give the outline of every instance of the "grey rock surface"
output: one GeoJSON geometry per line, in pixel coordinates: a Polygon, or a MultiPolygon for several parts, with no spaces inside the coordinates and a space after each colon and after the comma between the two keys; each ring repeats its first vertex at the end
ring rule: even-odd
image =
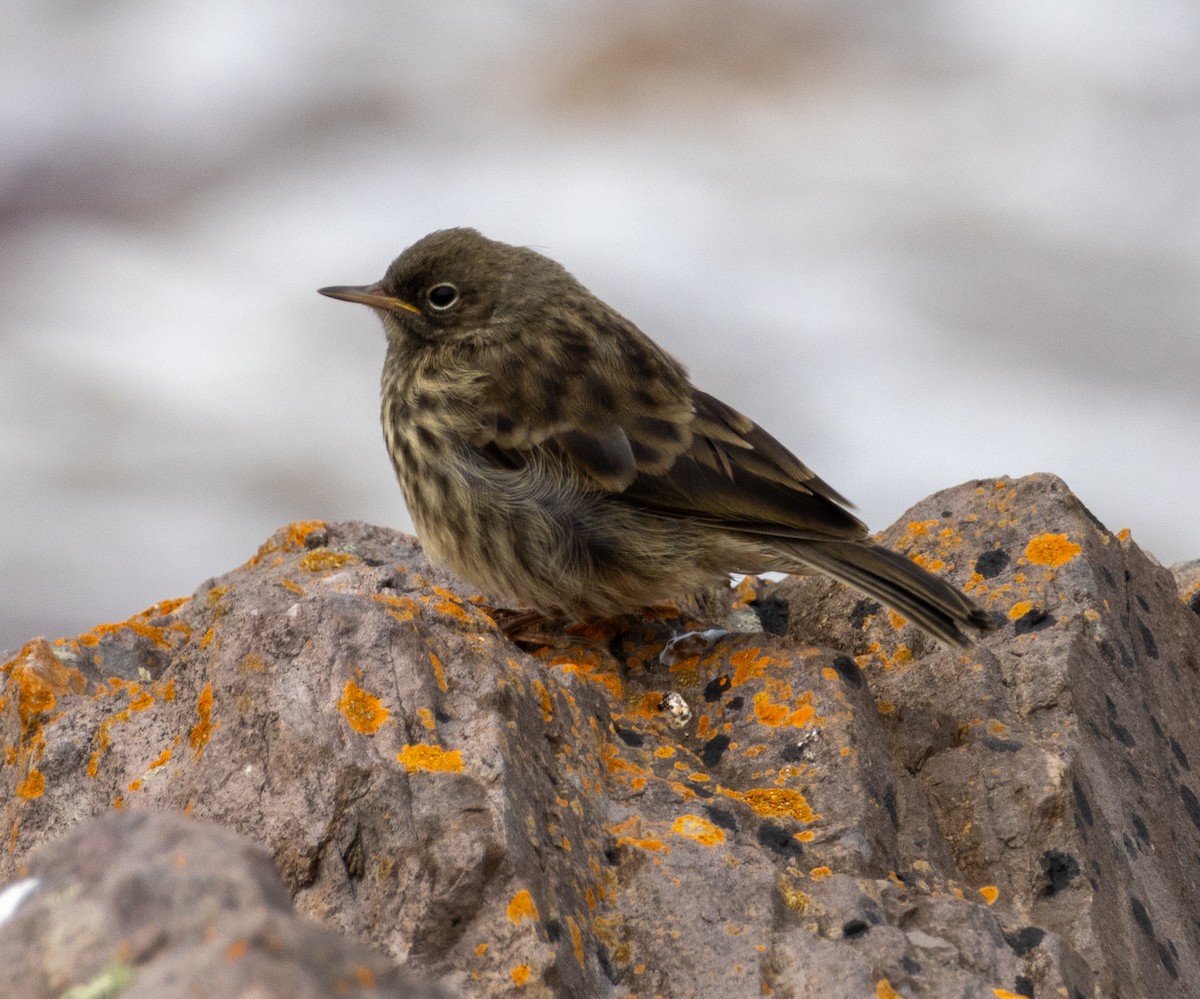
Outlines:
{"type": "Polygon", "coordinates": [[[1170,572],[1100,525],[1057,478],[972,482],[926,499],[885,534],[885,540],[971,592],[1005,623],[969,651],[944,649],[881,608],[820,578],[757,582],[616,622],[531,633],[520,649],[502,638],[481,601],[426,562],[413,538],[361,524],[291,524],[241,567],[204,585],[191,599],[70,640],[30,642],[5,667],[0,715],[6,840],[0,879],[22,878],[29,849],[113,808],[185,811],[239,831],[267,848],[300,911],[382,949],[409,972],[469,996],[1037,996],[1185,997],[1200,974],[1200,807],[1197,803],[1200,626],[1170,572]],[[663,666],[657,653],[674,633],[736,623],[741,631],[663,666]]]}
{"type": "Polygon", "coordinates": [[[228,830],[178,814],[126,810],[85,821],[67,835],[37,848],[29,859],[26,877],[8,888],[10,915],[0,918],[0,995],[14,999],[155,999],[225,997],[320,999],[337,996],[347,999],[449,999],[441,989],[412,981],[376,951],[298,916],[267,852],[228,830]]]}

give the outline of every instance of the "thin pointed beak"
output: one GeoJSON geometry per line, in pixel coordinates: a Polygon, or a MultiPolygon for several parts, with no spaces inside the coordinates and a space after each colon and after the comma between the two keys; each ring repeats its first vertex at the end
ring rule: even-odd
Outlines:
{"type": "Polygon", "coordinates": [[[354,303],[364,304],[377,309],[390,310],[400,309],[420,315],[420,309],[406,301],[384,294],[378,283],[365,286],[335,286],[318,289],[319,293],[325,296],[354,303]]]}

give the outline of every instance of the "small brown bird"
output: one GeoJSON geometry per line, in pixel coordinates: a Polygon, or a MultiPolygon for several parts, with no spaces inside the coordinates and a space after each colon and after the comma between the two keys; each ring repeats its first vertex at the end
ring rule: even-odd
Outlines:
{"type": "Polygon", "coordinates": [[[868,541],[866,527],[845,509],[845,500],[753,421],[691,384],[684,367],[627,320],[586,290],[559,264],[532,250],[489,240],[471,228],[434,231],[404,251],[375,285],[321,288],[326,296],[371,306],[381,318],[389,340],[380,396],[385,440],[414,523],[429,555],[490,596],[516,600],[548,615],[585,619],[615,615],[677,597],[735,572],[824,573],[891,607],[946,643],[965,645],[964,627],[989,628],[991,619],[967,597],[905,557],[868,541]]]}

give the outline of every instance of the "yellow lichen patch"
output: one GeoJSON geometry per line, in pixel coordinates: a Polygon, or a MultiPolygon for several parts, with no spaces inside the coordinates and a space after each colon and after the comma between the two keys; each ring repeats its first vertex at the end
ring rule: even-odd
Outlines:
{"type": "Polygon", "coordinates": [[[549,722],[553,719],[553,705],[551,697],[544,683],[539,679],[535,678],[532,683],[533,691],[537,696],[544,721],[549,722]]]}
{"type": "Polygon", "coordinates": [[[811,830],[804,830],[793,834],[793,837],[800,842],[804,843],[812,841],[815,837],[815,833],[811,830]]]}
{"type": "Polygon", "coordinates": [[[941,522],[937,519],[930,519],[922,521],[911,521],[906,526],[907,534],[914,538],[927,534],[935,527],[941,522]]]}
{"type": "Polygon", "coordinates": [[[734,673],[730,686],[736,686],[755,678],[762,676],[766,669],[772,662],[771,658],[762,654],[761,649],[757,647],[738,650],[729,657],[730,664],[734,667],[734,673]]]}
{"type": "Polygon", "coordinates": [[[139,690],[131,700],[129,704],[129,710],[134,711],[142,711],[152,706],[154,702],[154,697],[149,691],[143,690],[139,690]]]}
{"type": "Polygon", "coordinates": [[[286,548],[295,550],[305,548],[309,535],[315,532],[325,530],[326,522],[318,520],[298,521],[287,525],[284,543],[286,548]]]}
{"type": "Polygon", "coordinates": [[[890,984],[889,979],[881,979],[876,983],[875,992],[876,999],[904,999],[890,984]]]}
{"type": "Polygon", "coordinates": [[[294,593],[299,596],[304,596],[306,591],[301,585],[290,579],[284,578],[279,581],[279,585],[289,591],[294,593]]]}
{"type": "Polygon", "coordinates": [[[650,851],[660,851],[670,853],[670,848],[660,840],[652,837],[642,838],[627,836],[617,838],[616,845],[619,847],[627,845],[650,851]]]}
{"type": "Polygon", "coordinates": [[[822,880],[832,875],[832,870],[827,866],[819,866],[811,869],[809,873],[811,878],[818,881],[822,880]]]}
{"type": "Polygon", "coordinates": [[[374,594],[373,599],[387,606],[389,614],[399,621],[404,622],[412,621],[419,614],[420,608],[418,603],[412,597],[383,594],[374,594]]]}
{"type": "Polygon", "coordinates": [[[143,787],[143,780],[139,777],[128,784],[127,789],[130,792],[137,792],[143,787]]]}
{"type": "Polygon", "coordinates": [[[608,771],[613,774],[624,773],[637,776],[647,776],[651,771],[637,765],[621,756],[619,751],[613,743],[605,743],[601,748],[601,758],[608,771]]]}
{"type": "Polygon", "coordinates": [[[1082,549],[1080,545],[1069,540],[1065,534],[1052,534],[1046,533],[1033,538],[1028,544],[1025,550],[1025,557],[1034,564],[1058,567],[1068,562],[1081,553],[1082,549]]]}
{"type": "Polygon", "coordinates": [[[433,670],[435,682],[439,689],[443,692],[448,691],[448,683],[439,657],[430,649],[429,654],[431,666],[433,670]]]}
{"type": "Polygon", "coordinates": [[[420,724],[429,731],[436,729],[436,723],[432,712],[427,708],[422,707],[417,709],[416,713],[420,724]]]}
{"type": "Polygon", "coordinates": [[[373,734],[385,723],[389,716],[389,712],[380,699],[360,687],[352,680],[348,680],[338,702],[338,706],[352,729],[362,734],[373,734]]]}
{"type": "Polygon", "coordinates": [[[191,730],[189,736],[189,744],[198,759],[202,755],[214,730],[214,726],[212,721],[213,697],[211,683],[207,683],[203,689],[197,701],[196,710],[198,720],[191,730]]]}
{"type": "Polygon", "coordinates": [[[752,698],[756,719],[759,724],[772,727],[787,726],[802,727],[810,722],[815,714],[810,703],[802,703],[799,708],[793,709],[788,705],[773,701],[767,691],[760,691],[752,698]]]}
{"type": "Polygon", "coordinates": [[[506,908],[507,917],[514,925],[526,920],[540,920],[539,910],[529,891],[521,888],[513,897],[506,908]]]}
{"type": "Polygon", "coordinates": [[[748,606],[758,600],[757,578],[750,576],[744,576],[734,589],[734,598],[732,607],[736,609],[748,606]]]}
{"type": "Polygon", "coordinates": [[[153,761],[148,766],[148,771],[156,769],[165,765],[172,758],[172,748],[167,748],[153,761]]]}
{"type": "Polygon", "coordinates": [[[404,746],[397,755],[397,760],[404,765],[410,774],[417,771],[440,772],[461,772],[463,768],[461,750],[445,750],[438,746],[430,744],[411,744],[404,746]]]}
{"type": "Polygon", "coordinates": [[[667,745],[662,745],[654,750],[654,754],[657,758],[664,759],[668,759],[675,755],[676,751],[675,747],[667,745]]]}
{"type": "Polygon", "coordinates": [[[998,887],[989,884],[978,889],[979,893],[984,899],[989,906],[995,903],[998,898],[1000,893],[998,887]]]}
{"type": "Polygon", "coordinates": [[[919,553],[915,553],[910,556],[912,561],[923,568],[931,572],[939,572],[945,569],[947,565],[945,561],[939,558],[929,558],[919,553]]]}
{"type": "Polygon", "coordinates": [[[822,670],[822,676],[827,680],[831,682],[835,682],[839,680],[839,673],[831,667],[824,667],[822,670]]]}
{"type": "Polygon", "coordinates": [[[44,775],[39,769],[31,768],[25,777],[18,784],[15,790],[17,796],[24,799],[33,799],[39,797],[44,793],[45,785],[44,775]]]}
{"type": "Polygon", "coordinates": [[[159,695],[162,700],[169,702],[174,700],[175,696],[175,681],[173,676],[168,682],[159,695]]]}
{"type": "Polygon", "coordinates": [[[999,988],[993,988],[993,993],[996,999],[1029,999],[1028,996],[1022,993],[1017,993],[1007,990],[999,988]]]}
{"type": "Polygon", "coordinates": [[[572,658],[556,656],[550,659],[549,665],[560,668],[567,673],[575,675],[588,682],[606,688],[618,700],[623,696],[623,686],[619,676],[601,668],[596,656],[580,656],[572,658]]]}
{"type": "Polygon", "coordinates": [[[1119,530],[1116,536],[1117,540],[1122,543],[1125,543],[1129,541],[1131,537],[1131,530],[1127,527],[1119,530]]]}
{"type": "Polygon", "coordinates": [[[220,601],[220,600],[230,588],[228,585],[216,586],[209,590],[206,596],[206,600],[207,606],[211,608],[220,601]]]}
{"type": "Polygon", "coordinates": [[[520,986],[524,986],[529,980],[531,973],[531,969],[528,964],[522,963],[511,969],[511,978],[515,985],[520,986]]]}
{"type": "Polygon", "coordinates": [[[705,846],[719,845],[725,841],[725,834],[722,829],[704,818],[691,814],[686,814],[678,817],[674,822],[671,830],[674,834],[691,839],[705,846]]]}
{"type": "Polygon", "coordinates": [[[721,788],[726,795],[741,800],[760,816],[771,818],[788,818],[807,823],[813,822],[819,817],[813,812],[803,794],[799,790],[784,788],[754,788],[742,793],[734,792],[721,788]]]}
{"type": "Polygon", "coordinates": [[[97,730],[95,737],[96,748],[91,755],[85,772],[89,778],[95,778],[98,774],[100,762],[104,754],[111,745],[111,737],[109,728],[113,719],[109,718],[103,720],[97,730]]]}
{"type": "Polygon", "coordinates": [[[889,609],[887,612],[889,622],[894,630],[899,630],[904,627],[908,620],[901,615],[889,609]]]}
{"type": "Polygon", "coordinates": [[[190,637],[191,628],[179,620],[166,625],[150,625],[150,621],[166,616],[186,602],[188,597],[159,602],[120,623],[98,625],[77,638],[80,646],[95,647],[104,638],[127,630],[149,640],[158,647],[168,649],[173,647],[176,641],[190,637]]]}
{"type": "Polygon", "coordinates": [[[1034,608],[1033,602],[1026,600],[1015,602],[1008,611],[1008,615],[1011,620],[1016,620],[1022,617],[1034,608]]]}
{"type": "Polygon", "coordinates": [[[566,920],[571,937],[575,957],[580,967],[584,967],[584,956],[582,936],[580,929],[575,920],[569,915],[566,920]]]}
{"type": "Polygon", "coordinates": [[[308,553],[299,560],[300,569],[315,573],[330,571],[344,568],[349,565],[361,564],[361,559],[354,555],[347,553],[337,553],[325,548],[319,548],[308,553]]]}

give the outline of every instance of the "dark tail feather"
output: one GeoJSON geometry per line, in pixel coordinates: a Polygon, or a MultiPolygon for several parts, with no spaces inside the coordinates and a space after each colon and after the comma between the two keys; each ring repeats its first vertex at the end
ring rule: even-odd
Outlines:
{"type": "Polygon", "coordinates": [[[905,556],[878,545],[861,542],[809,542],[787,547],[803,563],[885,604],[932,635],[952,646],[967,647],[974,641],[962,632],[964,627],[970,632],[997,626],[991,616],[967,597],[905,556]]]}

